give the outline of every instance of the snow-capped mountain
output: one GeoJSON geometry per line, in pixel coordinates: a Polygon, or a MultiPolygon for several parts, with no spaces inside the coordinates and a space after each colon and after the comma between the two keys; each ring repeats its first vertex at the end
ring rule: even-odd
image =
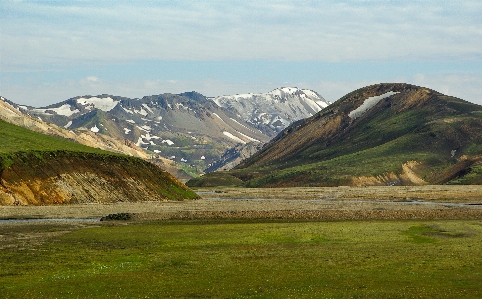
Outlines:
{"type": "Polygon", "coordinates": [[[214,97],[213,101],[221,107],[223,107],[237,114],[245,121],[262,131],[269,136],[273,137],[290,124],[295,121],[309,117],[331,104],[314,91],[305,89],[300,89],[292,87],[279,88],[267,93],[255,94],[242,94],[227,96],[214,97]]]}
{"type": "Polygon", "coordinates": [[[247,123],[237,115],[219,106],[199,93],[190,92],[181,94],[166,94],[144,97],[140,99],[132,99],[109,95],[76,97],[63,102],[40,108],[18,106],[19,110],[28,114],[70,130],[85,130],[122,139],[127,139],[147,151],[184,164],[189,168],[193,168],[198,172],[210,166],[228,149],[238,144],[244,144],[250,142],[264,143],[269,141],[269,137],[247,123]]]}
{"type": "Polygon", "coordinates": [[[187,171],[200,173],[216,164],[216,169],[222,169],[221,156],[228,150],[249,143],[259,144],[250,147],[257,148],[267,142],[280,131],[294,121],[311,116],[330,104],[314,91],[295,88],[280,88],[264,94],[251,94],[219,97],[211,99],[195,92],[188,92],[180,94],[165,94],[149,96],[137,99],[108,95],[74,97],[63,102],[40,108],[15,105],[18,110],[29,115],[57,125],[66,129],[106,135],[122,140],[126,139],[151,154],[170,159],[184,165],[187,171]]]}

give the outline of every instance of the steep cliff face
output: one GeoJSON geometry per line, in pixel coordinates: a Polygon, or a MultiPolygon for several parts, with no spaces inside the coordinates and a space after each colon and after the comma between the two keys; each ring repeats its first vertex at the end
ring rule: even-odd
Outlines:
{"type": "Polygon", "coordinates": [[[137,158],[81,152],[59,151],[49,152],[18,152],[9,156],[2,156],[0,166],[0,205],[41,205],[91,203],[110,203],[124,201],[130,202],[143,201],[157,201],[195,199],[199,196],[168,173],[150,163],[137,158]]]}

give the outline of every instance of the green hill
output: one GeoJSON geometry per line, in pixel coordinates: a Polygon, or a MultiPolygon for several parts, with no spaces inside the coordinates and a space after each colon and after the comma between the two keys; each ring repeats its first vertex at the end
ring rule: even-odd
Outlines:
{"type": "Polygon", "coordinates": [[[104,151],[59,138],[38,133],[0,120],[0,178],[2,183],[0,187],[0,205],[34,205],[103,202],[158,200],[177,200],[198,198],[198,196],[183,184],[166,172],[156,166],[141,159],[104,151]]]}
{"type": "Polygon", "coordinates": [[[0,134],[1,138],[0,147],[0,153],[3,154],[14,153],[20,151],[48,151],[63,150],[87,152],[97,153],[112,154],[112,153],[89,147],[78,143],[52,136],[41,134],[0,120],[0,134]]]}
{"type": "MultiPolygon", "coordinates": [[[[404,185],[459,183],[471,184],[482,183],[480,162],[482,155],[482,106],[470,103],[454,97],[450,97],[429,89],[407,84],[396,83],[372,85],[350,93],[312,117],[291,125],[254,156],[246,160],[235,169],[221,175],[235,177],[243,181],[243,185],[252,187],[267,186],[277,186],[404,185]]],[[[187,182],[191,186],[200,186],[213,181],[208,174],[203,178],[187,182]]]]}

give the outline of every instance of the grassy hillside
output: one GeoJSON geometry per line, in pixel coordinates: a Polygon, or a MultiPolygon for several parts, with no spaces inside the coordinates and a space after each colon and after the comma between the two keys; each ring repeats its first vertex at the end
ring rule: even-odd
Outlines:
{"type": "Polygon", "coordinates": [[[11,165],[16,157],[30,153],[39,156],[49,152],[58,151],[64,151],[81,152],[108,155],[121,155],[90,147],[71,141],[60,138],[39,133],[0,120],[0,170],[11,165]]]}
{"type": "Polygon", "coordinates": [[[177,200],[198,198],[197,194],[169,174],[158,167],[142,159],[100,150],[59,138],[40,134],[21,127],[0,121],[0,175],[3,183],[0,187],[0,205],[32,205],[128,201],[163,200],[177,200]]]}
{"type": "MultiPolygon", "coordinates": [[[[309,186],[411,184],[438,184],[450,182],[476,183],[481,180],[473,179],[478,171],[473,169],[482,159],[482,107],[453,97],[449,97],[429,89],[406,84],[379,84],[357,90],[345,96],[313,117],[293,125],[284,131],[259,152],[232,171],[226,174],[243,180],[245,186],[253,187],[268,186],[309,186]],[[358,118],[349,117],[350,113],[359,107],[369,98],[382,95],[388,92],[397,92],[381,100],[358,118]],[[468,177],[460,179],[470,173],[468,177]]],[[[202,178],[188,183],[188,185],[202,186],[205,182],[212,181],[209,174],[202,178]]]]}
{"type": "Polygon", "coordinates": [[[59,150],[78,151],[96,153],[113,154],[113,153],[104,151],[90,147],[74,142],[56,137],[45,135],[8,123],[0,119],[0,154],[5,154],[23,151],[21,152],[30,151],[54,151],[59,150]]]}

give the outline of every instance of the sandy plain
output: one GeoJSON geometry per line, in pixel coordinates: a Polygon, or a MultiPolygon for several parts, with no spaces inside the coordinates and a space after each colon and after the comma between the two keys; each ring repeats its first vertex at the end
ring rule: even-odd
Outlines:
{"type": "Polygon", "coordinates": [[[259,188],[255,189],[237,188],[210,188],[196,190],[202,199],[198,200],[175,202],[171,201],[163,202],[148,201],[144,202],[120,202],[112,204],[96,204],[41,206],[0,206],[0,225],[20,220],[39,221],[96,221],[106,215],[120,213],[131,213],[133,221],[175,219],[295,219],[318,220],[359,220],[382,219],[482,219],[482,186],[455,186],[365,187],[355,188],[351,187],[295,188],[259,188]]]}

